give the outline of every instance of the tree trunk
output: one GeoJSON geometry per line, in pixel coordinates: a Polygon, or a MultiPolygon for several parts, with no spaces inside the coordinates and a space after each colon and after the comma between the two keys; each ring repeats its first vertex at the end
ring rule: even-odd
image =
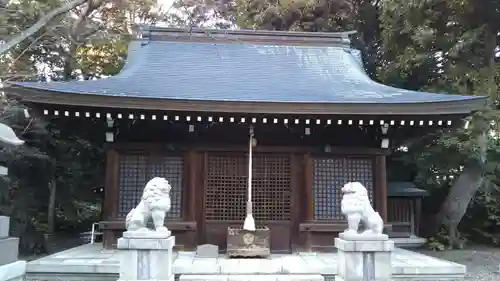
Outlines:
{"type": "Polygon", "coordinates": [[[6,52],[23,41],[37,32],[47,24],[53,19],[58,16],[67,12],[81,5],[88,0],[75,0],[70,2],[69,2],[62,6],[58,8],[51,11],[40,18],[34,25],[23,31],[17,36],[0,45],[0,55],[6,52]]]}
{"type": "Polygon", "coordinates": [[[55,180],[51,181],[48,183],[50,194],[49,198],[48,215],[48,233],[53,234],[55,230],[55,217],[56,197],[56,184],[55,180]]]}
{"type": "Polygon", "coordinates": [[[462,172],[452,186],[446,199],[441,207],[441,209],[437,217],[438,221],[437,227],[438,226],[444,225],[448,231],[449,239],[449,247],[452,248],[457,247],[462,249],[463,244],[458,230],[458,226],[467,210],[470,202],[474,197],[477,191],[482,185],[484,178],[484,165],[486,156],[487,134],[483,133],[478,137],[479,153],[479,157],[471,159],[466,163],[462,172]]]}

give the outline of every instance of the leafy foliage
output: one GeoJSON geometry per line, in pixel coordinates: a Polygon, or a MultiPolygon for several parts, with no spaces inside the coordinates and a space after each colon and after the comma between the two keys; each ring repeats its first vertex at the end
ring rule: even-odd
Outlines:
{"type": "MultiPolygon", "coordinates": [[[[37,115],[37,107],[31,107],[29,118],[25,114],[26,105],[3,97],[0,115],[0,121],[11,126],[26,143],[22,147],[2,149],[0,158],[9,169],[9,176],[0,180],[0,213],[11,216],[12,235],[21,237],[21,252],[26,253],[40,253],[46,251],[44,234],[53,230],[48,217],[54,211],[56,230],[70,232],[88,230],[91,223],[100,220],[101,194],[93,192],[103,186],[104,157],[102,148],[106,123],[101,120],[61,118],[50,119],[37,115]],[[55,209],[50,211],[51,194],[49,186],[51,182],[56,184],[55,209]]],[[[60,16],[0,57],[0,82],[6,83],[10,80],[45,80],[94,79],[116,74],[122,68],[126,55],[128,43],[134,35],[135,24],[155,22],[159,15],[153,8],[157,2],[149,0],[104,1],[92,0],[66,14],[60,16]]],[[[62,5],[66,1],[52,0],[34,1],[30,0],[8,1],[0,6],[0,40],[7,40],[33,25],[40,16],[62,5]]]]}
{"type": "MultiPolygon", "coordinates": [[[[500,74],[500,66],[497,61],[499,25],[492,18],[500,16],[498,1],[432,1],[410,2],[395,0],[383,1],[381,15],[382,43],[384,58],[377,71],[379,79],[396,86],[410,89],[438,91],[464,95],[480,95],[489,97],[489,105],[484,111],[476,113],[452,130],[443,131],[413,143],[409,153],[402,160],[415,169],[415,182],[436,194],[426,206],[439,206],[426,211],[438,214],[437,220],[450,228],[456,228],[461,221],[463,215],[456,205],[449,202],[461,202],[469,207],[462,229],[475,229],[471,238],[481,240],[479,236],[499,230],[490,225],[498,225],[496,212],[500,204],[498,193],[497,179],[499,159],[497,152],[499,148],[498,135],[500,112],[498,108],[498,89],[500,74]],[[480,176],[479,186],[460,186],[460,178],[466,177],[472,178],[480,176]],[[457,190],[463,191],[459,198],[452,197],[457,190]],[[477,163],[478,169],[468,169],[471,163],[477,163]],[[440,205],[444,198],[445,205],[440,205]]],[[[455,239],[431,239],[433,246],[440,241],[447,242],[455,239]]],[[[437,237],[444,236],[438,233],[437,237]]]]}
{"type": "Polygon", "coordinates": [[[498,106],[498,90],[500,70],[498,62],[498,43],[500,8],[498,0],[450,0],[403,1],[399,0],[375,1],[354,0],[338,1],[281,1],[263,0],[257,1],[239,0],[210,3],[206,1],[180,1],[176,4],[191,12],[185,23],[190,26],[199,26],[215,17],[222,18],[234,26],[251,29],[314,31],[344,31],[355,28],[359,33],[353,37],[354,46],[363,51],[366,70],[374,79],[400,88],[464,95],[479,95],[489,97],[488,106],[484,111],[476,113],[451,129],[432,132],[425,138],[408,139],[409,153],[395,154],[393,161],[399,164],[404,163],[410,177],[405,180],[413,180],[433,194],[432,210],[426,210],[438,215],[437,220],[446,224],[446,231],[436,236],[435,243],[454,243],[452,236],[445,239],[438,238],[457,226],[460,222],[467,206],[471,202],[464,224],[470,226],[474,223],[475,234],[499,230],[490,226],[499,224],[497,213],[500,205],[497,194],[498,186],[498,128],[500,113],[498,106]],[[451,198],[462,191],[458,198],[451,198]],[[461,204],[449,204],[457,201],[461,204]]]}

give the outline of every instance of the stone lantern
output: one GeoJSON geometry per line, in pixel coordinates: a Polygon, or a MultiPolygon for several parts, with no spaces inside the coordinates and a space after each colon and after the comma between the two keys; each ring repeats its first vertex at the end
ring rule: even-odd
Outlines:
{"type": "MultiPolygon", "coordinates": [[[[19,146],[25,143],[24,142],[24,141],[18,138],[12,128],[2,123],[0,123],[0,146],[19,146]]],[[[4,176],[8,174],[8,169],[5,167],[0,165],[0,176],[4,176]]]]}
{"type": "MultiPolygon", "coordinates": [[[[5,216],[0,216],[0,251],[5,254],[0,255],[0,281],[23,280],[26,270],[26,261],[18,261],[18,252],[19,238],[15,237],[9,237],[10,218],[5,216]]],[[[0,146],[19,146],[25,143],[24,141],[18,138],[12,128],[0,122],[0,146]]],[[[8,171],[6,167],[0,165],[0,175],[7,175],[8,171]]]]}

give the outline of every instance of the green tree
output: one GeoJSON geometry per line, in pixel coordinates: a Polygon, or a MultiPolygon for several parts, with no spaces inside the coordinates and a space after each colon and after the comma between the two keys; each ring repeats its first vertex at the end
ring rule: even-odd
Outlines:
{"type": "MultiPolygon", "coordinates": [[[[1,99],[2,111],[0,121],[12,126],[27,143],[23,147],[3,150],[0,157],[10,167],[10,174],[1,184],[3,193],[0,202],[0,212],[12,216],[12,234],[21,237],[21,251],[25,253],[46,251],[44,233],[49,233],[55,229],[78,230],[83,226],[87,230],[90,222],[99,220],[100,202],[93,190],[103,185],[103,156],[101,147],[104,141],[105,123],[101,120],[82,119],[81,121],[62,118],[49,119],[38,115],[34,110],[29,118],[25,116],[25,106],[9,99],[1,99]]],[[[65,13],[60,13],[15,44],[8,46],[0,57],[0,78],[3,83],[13,80],[47,80],[92,79],[115,74],[123,67],[128,43],[134,35],[135,24],[154,22],[159,14],[153,9],[156,3],[150,0],[128,0],[124,1],[87,1],[65,13]]],[[[0,24],[9,27],[2,30],[1,38],[10,43],[15,42],[10,39],[37,25],[44,16],[65,5],[66,1],[52,0],[36,1],[35,0],[9,1],[2,6],[5,17],[0,16],[0,24]]]]}
{"type": "MultiPolygon", "coordinates": [[[[484,187],[477,198],[485,200],[484,193],[493,194],[498,191],[497,181],[499,144],[497,136],[492,132],[498,132],[499,113],[498,106],[498,89],[500,74],[500,67],[496,61],[497,41],[500,28],[498,20],[500,13],[499,1],[477,1],[473,0],[461,1],[431,1],[411,2],[396,0],[383,1],[381,16],[382,43],[384,58],[378,73],[380,79],[390,84],[408,89],[442,91],[455,94],[488,96],[490,106],[482,112],[478,112],[466,120],[467,128],[462,124],[457,128],[441,132],[413,146],[410,158],[417,168],[417,182],[430,188],[443,188],[449,191],[441,206],[437,211],[436,226],[442,225],[446,227],[450,247],[461,246],[461,238],[457,229],[479,188],[484,187]]],[[[484,220],[494,219],[498,224],[498,217],[486,216],[484,220]]]]}
{"type": "MultiPolygon", "coordinates": [[[[441,187],[446,195],[442,205],[438,208],[437,225],[445,224],[451,245],[460,245],[460,239],[457,228],[478,188],[485,187],[477,198],[491,201],[491,196],[483,196],[497,189],[498,141],[488,133],[498,130],[498,100],[499,68],[495,58],[499,28],[499,0],[479,1],[475,0],[457,1],[404,1],[398,0],[376,1],[355,0],[351,1],[275,1],[271,0],[251,1],[246,0],[222,1],[201,0],[197,1],[179,1],[176,6],[185,10],[184,24],[190,26],[203,26],[205,22],[220,18],[240,28],[257,29],[310,31],[343,31],[355,29],[359,32],[353,39],[355,46],[363,51],[366,70],[373,79],[402,88],[418,90],[426,90],[466,95],[485,95],[490,97],[490,107],[468,119],[469,126],[431,133],[424,140],[408,140],[412,144],[411,152],[404,157],[411,164],[407,167],[415,169],[416,181],[422,186],[433,188],[441,187]]],[[[486,220],[496,220],[499,216],[493,214],[496,204],[490,203],[486,220]]]]}
{"type": "Polygon", "coordinates": [[[205,0],[178,0],[174,3],[174,7],[179,13],[173,15],[168,13],[169,22],[176,26],[199,27],[214,27],[219,28],[236,27],[244,29],[252,29],[321,32],[348,31],[358,31],[353,37],[354,46],[363,52],[364,59],[367,72],[374,77],[376,67],[381,59],[380,46],[379,10],[381,0],[345,0],[339,1],[325,0],[321,1],[311,0],[287,0],[283,1],[267,0],[248,1],[250,0],[221,1],[205,0]]]}

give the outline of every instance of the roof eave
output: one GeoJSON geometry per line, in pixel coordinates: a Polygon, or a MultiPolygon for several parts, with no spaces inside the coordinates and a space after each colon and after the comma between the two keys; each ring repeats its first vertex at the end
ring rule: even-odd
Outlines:
{"type": "Polygon", "coordinates": [[[185,111],[225,113],[264,114],[271,112],[275,114],[316,115],[466,115],[484,108],[487,101],[485,97],[480,97],[473,99],[469,99],[439,102],[413,103],[316,103],[278,102],[226,101],[161,99],[117,96],[107,96],[90,94],[64,93],[14,86],[9,88],[8,93],[19,97],[25,102],[44,104],[75,106],[154,110],[185,111]]]}

